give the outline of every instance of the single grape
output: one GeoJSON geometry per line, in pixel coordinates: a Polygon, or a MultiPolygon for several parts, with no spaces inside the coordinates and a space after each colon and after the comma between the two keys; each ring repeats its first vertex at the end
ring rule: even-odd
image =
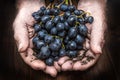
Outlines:
{"type": "Polygon", "coordinates": [[[45,13],[41,10],[38,10],[38,15],[43,16],[44,14],[45,13]]]}
{"type": "Polygon", "coordinates": [[[45,43],[49,44],[54,41],[54,38],[53,37],[49,35],[45,35],[44,39],[45,43]]]}
{"type": "Polygon", "coordinates": [[[74,27],[73,27],[69,29],[68,33],[68,37],[71,38],[75,38],[77,35],[77,29],[74,27]]]}
{"type": "Polygon", "coordinates": [[[45,46],[45,42],[41,40],[39,40],[38,42],[37,40],[36,47],[37,49],[41,49],[42,46],[45,46]]]}
{"type": "Polygon", "coordinates": [[[49,57],[51,53],[50,48],[49,50],[48,46],[45,46],[41,47],[41,49],[38,55],[36,56],[40,59],[45,59],[49,57]]]}
{"type": "Polygon", "coordinates": [[[70,40],[70,39],[67,35],[64,39],[64,44],[67,44],[70,40]]]}
{"type": "Polygon", "coordinates": [[[71,12],[75,12],[73,11],[77,8],[73,5],[69,5],[68,8],[68,10],[71,12]]]}
{"type": "Polygon", "coordinates": [[[86,25],[82,25],[82,23],[79,27],[78,25],[78,31],[81,35],[86,36],[87,36],[88,31],[88,27],[87,29],[86,25]]]}
{"type": "Polygon", "coordinates": [[[51,58],[49,58],[45,60],[46,65],[51,66],[54,64],[54,59],[50,57],[51,58]]]}
{"type": "Polygon", "coordinates": [[[40,21],[41,19],[41,18],[38,12],[34,12],[32,15],[33,17],[36,21],[40,21]]]}
{"type": "Polygon", "coordinates": [[[42,15],[41,22],[44,23],[45,23],[51,19],[52,18],[48,15],[44,15],[43,17],[42,15]]]}
{"type": "Polygon", "coordinates": [[[66,53],[65,49],[60,49],[59,54],[60,57],[62,57],[66,55],[66,53]]]}
{"type": "Polygon", "coordinates": [[[57,29],[58,28],[54,27],[50,30],[50,34],[55,35],[57,35],[57,29]]]}
{"type": "Polygon", "coordinates": [[[76,16],[72,15],[68,17],[67,22],[70,24],[68,25],[74,26],[77,20],[76,16]]]}
{"type": "Polygon", "coordinates": [[[56,43],[51,43],[49,46],[49,48],[53,51],[57,51],[62,47],[56,43]]]}
{"type": "Polygon", "coordinates": [[[47,9],[45,8],[47,7],[43,6],[39,9],[43,11],[47,9]]]}
{"type": "Polygon", "coordinates": [[[39,42],[39,38],[40,37],[36,36],[32,39],[33,44],[36,45],[37,43],[38,40],[39,42]]]}
{"type": "Polygon", "coordinates": [[[83,44],[83,43],[85,40],[85,38],[80,35],[77,35],[75,39],[76,43],[79,44],[83,44]]]}
{"type": "Polygon", "coordinates": [[[60,46],[62,45],[62,40],[58,38],[55,38],[54,43],[60,46]]]}
{"type": "Polygon", "coordinates": [[[70,51],[71,50],[75,50],[77,47],[77,45],[75,41],[69,41],[68,43],[70,51]]]}
{"type": "Polygon", "coordinates": [[[64,22],[65,30],[69,30],[70,28],[70,24],[69,26],[68,22],[64,21],[66,22],[64,22]]]}
{"type": "Polygon", "coordinates": [[[63,31],[64,29],[65,28],[63,23],[59,23],[56,25],[57,31],[63,31]]]}
{"type": "Polygon", "coordinates": [[[35,32],[37,32],[41,30],[41,26],[38,24],[34,24],[34,27],[33,25],[35,32]]]}
{"type": "Polygon", "coordinates": [[[77,21],[81,24],[85,24],[85,19],[83,18],[78,18],[78,20],[77,21]]]}
{"type": "Polygon", "coordinates": [[[91,24],[93,23],[94,19],[92,16],[88,16],[87,18],[87,22],[91,24]]]}
{"type": "Polygon", "coordinates": [[[66,11],[68,10],[68,5],[64,4],[63,3],[60,7],[60,10],[65,12],[66,11]]]}
{"type": "Polygon", "coordinates": [[[50,15],[51,13],[50,9],[47,9],[44,11],[44,15],[50,15]]]}
{"type": "Polygon", "coordinates": [[[64,18],[66,18],[66,19],[72,14],[68,11],[64,13],[64,18]]]}
{"type": "Polygon", "coordinates": [[[60,16],[55,16],[54,20],[53,18],[53,23],[57,24],[60,20],[60,16]]]}
{"type": "Polygon", "coordinates": [[[38,36],[40,39],[44,39],[44,38],[47,33],[47,31],[46,30],[42,30],[38,32],[38,36]]]}
{"type": "Polygon", "coordinates": [[[66,21],[65,20],[63,16],[60,16],[60,20],[62,23],[66,21]]]}
{"type": "Polygon", "coordinates": [[[68,51],[67,54],[70,58],[74,58],[77,57],[77,51],[68,51]]]}
{"type": "Polygon", "coordinates": [[[45,25],[45,27],[47,31],[50,31],[54,25],[52,20],[48,21],[47,21],[45,25]]]}
{"type": "Polygon", "coordinates": [[[52,14],[53,12],[54,16],[56,16],[60,14],[60,10],[57,8],[53,9],[52,10],[52,14]]]}

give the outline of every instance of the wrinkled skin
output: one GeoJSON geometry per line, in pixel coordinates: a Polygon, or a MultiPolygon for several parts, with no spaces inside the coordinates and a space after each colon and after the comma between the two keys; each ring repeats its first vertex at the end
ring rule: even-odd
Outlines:
{"type": "MultiPolygon", "coordinates": [[[[80,0],[78,4],[78,9],[82,9],[86,11],[91,13],[91,14],[94,18],[95,19],[92,25],[88,24],[87,24],[89,31],[89,39],[86,39],[86,41],[84,45],[88,50],[87,53],[87,55],[90,55],[94,57],[95,59],[89,62],[85,65],[81,65],[81,61],[74,62],[74,64],[71,60],[67,60],[69,59],[67,56],[63,57],[57,62],[54,63],[54,66],[47,66],[44,62],[40,60],[36,60],[35,58],[36,57],[32,55],[33,53],[32,47],[33,49],[32,39],[34,35],[34,31],[33,27],[32,27],[35,22],[31,14],[36,11],[42,6],[44,6],[44,1],[42,0],[41,1],[39,4],[37,1],[31,2],[23,2],[19,9],[19,11],[14,21],[13,25],[14,33],[14,37],[16,41],[17,47],[18,45],[18,50],[21,56],[25,63],[32,67],[33,69],[37,70],[41,70],[54,77],[58,74],[56,73],[60,71],[80,70],[82,71],[87,69],[95,64],[99,58],[101,53],[102,53],[102,48],[104,41],[104,33],[106,25],[105,26],[104,15],[104,5],[103,7],[102,2],[91,0],[91,1],[84,0],[80,0]]],[[[82,51],[78,52],[81,54],[82,54],[82,51]]]]}
{"type": "Polygon", "coordinates": [[[33,54],[32,45],[32,39],[34,32],[34,31],[33,27],[32,27],[35,22],[32,16],[30,15],[34,12],[38,10],[40,10],[38,9],[42,6],[46,6],[44,4],[44,2],[39,3],[34,1],[32,2],[28,1],[30,2],[23,2],[21,6],[20,7],[19,11],[13,24],[14,33],[14,37],[16,41],[18,48],[18,50],[21,56],[25,63],[32,67],[33,69],[38,70],[42,70],[54,77],[55,75],[56,77],[57,71],[54,66],[46,66],[44,62],[40,60],[33,60],[36,58],[31,54],[33,54]]]}
{"type": "MultiPolygon", "coordinates": [[[[82,65],[81,61],[76,61],[78,62],[72,63],[71,61],[63,63],[62,66],[62,70],[66,71],[67,70],[81,70],[81,71],[85,70],[89,68],[95,64],[99,58],[102,52],[102,48],[104,44],[104,33],[106,28],[105,17],[104,8],[105,10],[105,1],[103,0],[95,1],[97,0],[90,0],[92,1],[85,0],[81,0],[80,2],[79,0],[78,7],[76,8],[81,9],[87,12],[90,12],[91,14],[94,18],[94,22],[91,24],[87,24],[88,29],[88,33],[89,39],[86,40],[85,45],[84,43],[85,48],[90,49],[87,52],[88,55],[90,55],[94,56],[95,59],[89,62],[85,65],[82,65]],[[72,66],[74,67],[71,67],[72,66]]],[[[65,56],[64,61],[66,61],[67,60],[65,56]]],[[[61,65],[60,61],[60,59],[58,63],[60,63],[61,65]]],[[[80,54],[82,53],[80,52],[79,52],[80,54]]]]}

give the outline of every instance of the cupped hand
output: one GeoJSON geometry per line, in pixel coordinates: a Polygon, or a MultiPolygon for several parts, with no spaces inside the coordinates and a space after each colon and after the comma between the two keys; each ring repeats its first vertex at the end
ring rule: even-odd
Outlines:
{"type": "Polygon", "coordinates": [[[40,1],[42,2],[32,1],[34,2],[27,1],[29,2],[23,2],[21,6],[20,7],[19,11],[14,21],[13,26],[14,34],[14,38],[15,38],[18,49],[19,52],[21,56],[25,63],[26,63],[34,69],[37,70],[42,70],[47,73],[54,77],[57,75],[57,70],[58,68],[56,67],[57,65],[55,62],[55,68],[54,66],[46,66],[46,64],[41,60],[36,60],[34,55],[33,57],[32,43],[31,40],[32,42],[32,38],[34,35],[33,36],[34,32],[34,31],[33,27],[32,27],[35,22],[35,21],[32,16],[32,13],[40,9],[41,6],[45,6],[44,3],[45,2],[40,1]]]}
{"type": "MultiPolygon", "coordinates": [[[[85,43],[84,44],[84,48],[86,48],[87,49],[86,56],[90,56],[94,58],[93,60],[89,61],[87,61],[83,66],[83,62],[87,60],[87,58],[85,57],[81,60],[79,62],[79,60],[75,62],[73,60],[69,60],[69,58],[68,57],[64,57],[62,58],[58,61],[59,65],[61,65],[63,71],[72,70],[78,70],[82,71],[87,69],[94,65],[95,65],[95,64],[99,58],[102,52],[102,48],[104,44],[104,33],[106,28],[105,15],[105,0],[97,0],[99,1],[94,0],[88,1],[90,0],[79,0],[78,7],[79,10],[83,10],[92,14],[90,15],[94,17],[94,22],[91,24],[86,24],[88,29],[88,35],[89,39],[86,39],[85,43]]],[[[80,55],[82,55],[84,51],[80,51],[79,54],[80,55]]]]}

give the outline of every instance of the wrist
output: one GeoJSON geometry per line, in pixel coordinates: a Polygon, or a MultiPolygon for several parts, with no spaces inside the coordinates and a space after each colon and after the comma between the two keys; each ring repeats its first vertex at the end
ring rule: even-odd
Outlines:
{"type": "Polygon", "coordinates": [[[108,1],[106,0],[78,0],[81,2],[95,2],[106,3],[108,1]]]}
{"type": "Polygon", "coordinates": [[[81,9],[84,7],[91,10],[93,9],[97,9],[95,8],[98,7],[103,10],[105,9],[106,5],[106,0],[79,0],[78,7],[79,9],[81,6],[81,9]]]}
{"type": "Polygon", "coordinates": [[[32,7],[32,5],[41,5],[45,4],[45,0],[18,0],[17,3],[17,8],[18,10],[22,8],[30,6],[28,7],[32,7]]]}

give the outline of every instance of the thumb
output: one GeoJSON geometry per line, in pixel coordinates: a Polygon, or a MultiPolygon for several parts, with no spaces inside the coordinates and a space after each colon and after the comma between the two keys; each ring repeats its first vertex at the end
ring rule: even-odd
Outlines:
{"type": "Polygon", "coordinates": [[[91,40],[90,44],[91,48],[92,51],[97,54],[98,53],[102,53],[102,47],[103,43],[102,43],[104,39],[104,33],[106,26],[106,24],[104,20],[103,20],[99,18],[103,18],[104,17],[99,17],[95,16],[94,18],[95,20],[94,21],[96,22],[93,22],[91,34],[91,40]]]}
{"type": "Polygon", "coordinates": [[[29,41],[27,29],[26,25],[23,23],[21,22],[23,21],[16,21],[16,19],[13,25],[14,34],[14,38],[15,38],[18,48],[18,51],[21,52],[25,51],[28,47],[29,43],[29,41]]]}

